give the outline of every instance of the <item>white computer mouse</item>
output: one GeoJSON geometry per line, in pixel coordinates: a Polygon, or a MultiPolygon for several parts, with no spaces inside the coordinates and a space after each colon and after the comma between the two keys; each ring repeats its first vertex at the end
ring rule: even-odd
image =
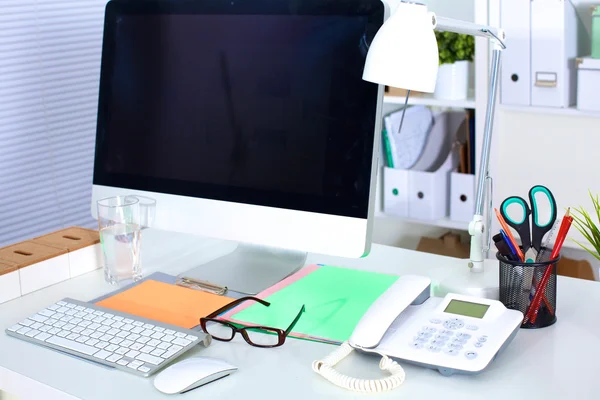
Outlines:
{"type": "Polygon", "coordinates": [[[208,357],[193,357],[176,363],[166,368],[155,377],[154,382],[155,388],[161,392],[167,394],[176,394],[185,392],[206,384],[226,376],[237,370],[237,367],[219,359],[208,357]]]}

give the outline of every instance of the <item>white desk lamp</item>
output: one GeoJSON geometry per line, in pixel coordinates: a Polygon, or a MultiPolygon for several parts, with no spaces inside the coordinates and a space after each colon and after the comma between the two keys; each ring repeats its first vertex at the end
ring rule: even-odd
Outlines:
{"type": "Polygon", "coordinates": [[[433,13],[428,11],[424,4],[401,2],[381,27],[371,43],[366,59],[363,79],[367,81],[408,90],[433,93],[435,88],[439,63],[437,43],[434,30],[452,32],[488,38],[494,45],[482,153],[478,181],[475,215],[469,225],[468,230],[471,236],[469,269],[441,284],[441,291],[459,293],[488,298],[498,299],[498,278],[490,285],[484,275],[483,261],[485,252],[489,249],[491,235],[491,193],[492,185],[489,169],[490,150],[495,109],[501,51],[505,48],[503,41],[505,37],[503,30],[468,22],[438,17],[433,13]],[[486,246],[483,238],[486,227],[484,223],[484,207],[486,187],[489,196],[490,206],[487,210],[488,217],[487,226],[488,237],[486,246]]]}

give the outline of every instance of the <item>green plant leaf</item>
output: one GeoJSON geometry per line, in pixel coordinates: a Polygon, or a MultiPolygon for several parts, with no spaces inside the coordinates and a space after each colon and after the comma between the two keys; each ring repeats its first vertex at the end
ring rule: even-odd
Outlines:
{"type": "Polygon", "coordinates": [[[576,240],[574,238],[573,241],[593,256],[600,261],[600,253],[595,252],[590,249],[576,240]]]}

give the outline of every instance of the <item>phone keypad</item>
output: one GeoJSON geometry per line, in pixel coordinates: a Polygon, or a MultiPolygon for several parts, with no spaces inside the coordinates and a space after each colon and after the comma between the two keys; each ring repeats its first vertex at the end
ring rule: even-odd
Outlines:
{"type": "Polygon", "coordinates": [[[409,345],[414,349],[428,351],[434,353],[443,353],[449,356],[457,356],[461,355],[470,360],[475,359],[478,355],[476,349],[482,348],[486,344],[488,337],[485,335],[474,336],[474,332],[480,329],[475,325],[468,325],[465,327],[464,321],[454,318],[443,321],[437,318],[433,318],[428,321],[433,325],[423,326],[419,332],[417,332],[413,340],[409,345]],[[467,330],[460,330],[464,328],[467,330]]]}

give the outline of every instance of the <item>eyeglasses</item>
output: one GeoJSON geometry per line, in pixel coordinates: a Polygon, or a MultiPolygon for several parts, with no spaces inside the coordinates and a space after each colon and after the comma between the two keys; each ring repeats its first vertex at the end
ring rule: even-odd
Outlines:
{"type": "Polygon", "coordinates": [[[255,301],[265,306],[270,306],[270,303],[261,299],[253,297],[244,297],[234,301],[215,311],[206,317],[200,319],[201,326],[205,333],[210,334],[213,339],[221,341],[231,341],[237,332],[241,334],[247,343],[253,346],[267,348],[281,346],[298,321],[305,310],[304,304],[290,325],[285,331],[281,329],[263,326],[245,327],[239,328],[228,322],[214,318],[224,312],[235,307],[241,303],[248,300],[255,301]]]}

